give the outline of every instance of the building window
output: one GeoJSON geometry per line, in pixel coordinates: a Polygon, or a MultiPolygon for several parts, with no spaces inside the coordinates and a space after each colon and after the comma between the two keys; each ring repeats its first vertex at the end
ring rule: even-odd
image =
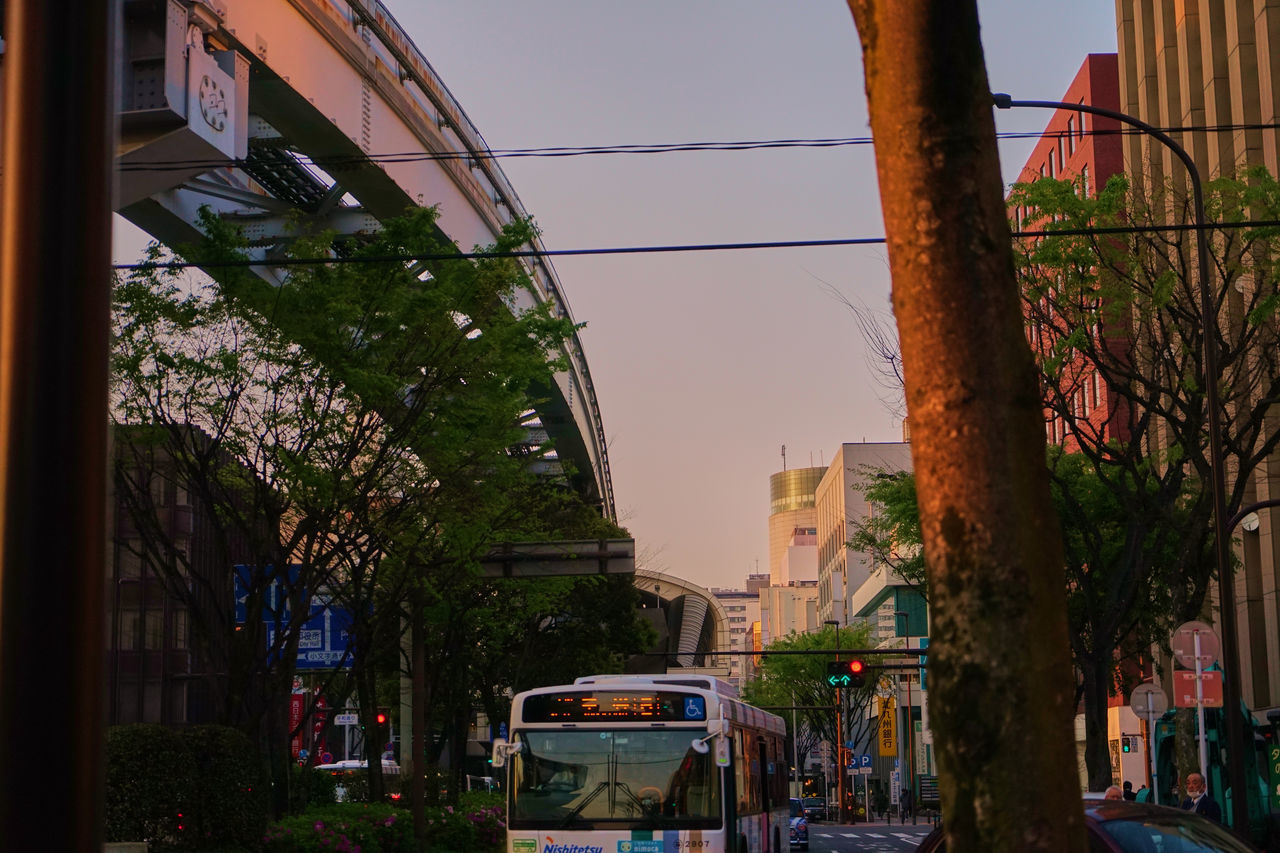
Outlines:
{"type": "Polygon", "coordinates": [[[188,648],[188,613],[184,610],[177,610],[172,615],[172,625],[173,633],[171,646],[173,649],[184,650],[188,648]]]}
{"type": "Polygon", "coordinates": [[[148,650],[164,650],[164,610],[157,608],[148,608],[145,612],[145,629],[144,648],[148,650]]]}
{"type": "Polygon", "coordinates": [[[118,551],[118,577],[122,579],[139,579],[142,575],[142,565],[140,555],[127,546],[121,546],[118,551]]]}
{"type": "Polygon", "coordinates": [[[1081,169],[1082,196],[1088,198],[1090,194],[1089,175],[1088,165],[1084,165],[1081,169]]]}
{"type": "Polygon", "coordinates": [[[1074,117],[1067,117],[1066,128],[1067,149],[1069,153],[1073,154],[1075,150],[1075,136],[1074,117]]]}

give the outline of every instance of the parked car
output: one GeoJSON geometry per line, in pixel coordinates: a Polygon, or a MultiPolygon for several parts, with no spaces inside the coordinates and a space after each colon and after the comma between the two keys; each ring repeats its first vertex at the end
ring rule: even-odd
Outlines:
{"type": "Polygon", "coordinates": [[[797,798],[790,798],[790,848],[808,851],[809,847],[808,823],[804,813],[804,808],[801,800],[797,798]]]}
{"type": "Polygon", "coordinates": [[[810,821],[821,821],[826,819],[827,815],[827,803],[825,798],[817,797],[807,797],[803,799],[803,809],[805,818],[810,821]]]}
{"type": "MultiPolygon", "coordinates": [[[[1085,819],[1091,853],[1212,853],[1257,853],[1256,849],[1237,838],[1220,825],[1192,812],[1169,807],[1119,800],[1101,800],[1085,798],[1085,819]]],[[[918,853],[942,853],[946,850],[945,839],[940,825],[925,838],[917,849],[918,853]]]]}

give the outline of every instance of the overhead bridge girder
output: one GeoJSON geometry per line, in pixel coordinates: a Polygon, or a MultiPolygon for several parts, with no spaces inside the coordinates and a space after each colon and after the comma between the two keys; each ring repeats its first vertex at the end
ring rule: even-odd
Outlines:
{"type": "MultiPolygon", "coordinates": [[[[268,265],[291,235],[284,223],[301,212],[304,232],[366,233],[414,205],[438,205],[440,231],[464,250],[491,243],[506,223],[527,215],[481,137],[439,78],[378,0],[125,0],[124,68],[125,94],[121,117],[120,213],[165,244],[178,245],[200,239],[195,226],[202,206],[241,224],[265,264],[255,272],[277,282],[286,272],[268,265]],[[379,153],[411,155],[390,160],[377,158],[379,153]]],[[[570,369],[556,377],[552,388],[538,389],[540,423],[555,444],[557,458],[571,464],[578,490],[612,519],[615,514],[604,433],[586,360],[576,336],[568,348],[570,369]]],[[[518,297],[517,308],[545,302],[561,317],[572,317],[553,268],[543,258],[527,260],[531,289],[518,297]]]]}

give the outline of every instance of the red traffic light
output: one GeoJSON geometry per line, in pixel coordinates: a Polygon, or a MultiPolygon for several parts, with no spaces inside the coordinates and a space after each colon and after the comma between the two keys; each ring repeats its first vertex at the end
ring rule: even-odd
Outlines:
{"type": "Polygon", "coordinates": [[[848,669],[851,674],[861,674],[864,670],[864,662],[856,659],[849,662],[848,669]]]}
{"type": "Polygon", "coordinates": [[[388,720],[388,716],[387,713],[379,711],[376,715],[375,720],[377,725],[381,726],[386,724],[388,720]]]}

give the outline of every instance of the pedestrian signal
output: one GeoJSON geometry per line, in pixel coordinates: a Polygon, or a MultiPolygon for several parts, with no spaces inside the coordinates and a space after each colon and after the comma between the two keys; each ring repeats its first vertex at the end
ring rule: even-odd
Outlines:
{"type": "Polygon", "coordinates": [[[826,679],[829,686],[840,688],[857,688],[865,685],[866,669],[864,662],[858,659],[846,661],[832,662],[827,662],[827,675],[826,679]]]}
{"type": "Polygon", "coordinates": [[[1123,753],[1130,753],[1132,750],[1132,739],[1128,736],[1123,736],[1121,739],[1121,748],[1123,753]]]}

